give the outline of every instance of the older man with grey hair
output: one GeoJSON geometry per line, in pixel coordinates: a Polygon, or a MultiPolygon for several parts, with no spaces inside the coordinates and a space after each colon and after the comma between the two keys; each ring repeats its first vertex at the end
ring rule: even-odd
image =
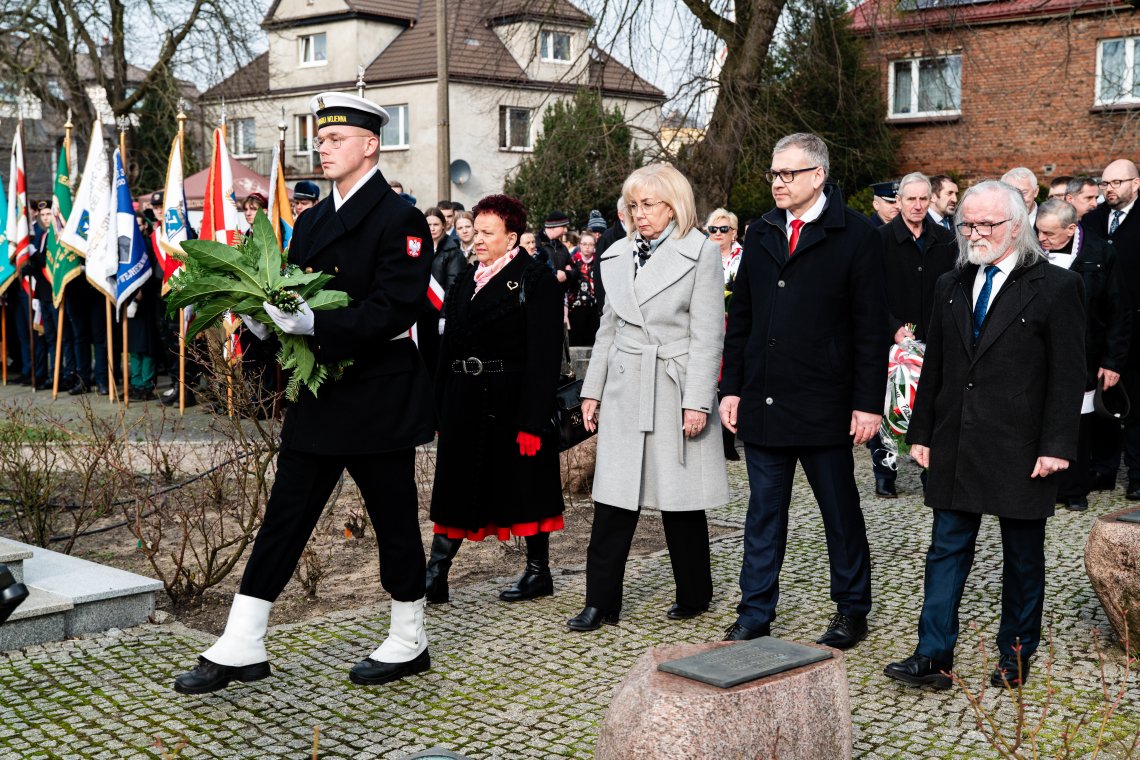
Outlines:
{"type": "Polygon", "coordinates": [[[1076,458],[1081,397],[1085,386],[1084,345],[1084,311],[1080,276],[1047,262],[1032,231],[1021,193],[1003,182],[986,181],[967,190],[958,211],[959,254],[955,269],[939,278],[922,373],[907,437],[913,458],[930,471],[925,503],[933,509],[932,539],[926,557],[925,596],[918,624],[918,644],[910,658],[886,665],[885,675],[911,685],[948,688],[958,634],[958,612],[983,514],[997,516],[1001,530],[1004,563],[1000,623],[996,637],[1000,655],[990,683],[1018,688],[1028,678],[1031,659],[1039,645],[1045,584],[1044,540],[1046,519],[1054,514],[1058,473],[1076,458]]]}
{"type": "Polygon", "coordinates": [[[1001,177],[1001,181],[1015,188],[1021,196],[1026,206],[1030,231],[1032,231],[1036,219],[1037,209],[1036,199],[1040,190],[1036,176],[1031,170],[1025,167],[1016,167],[1009,170],[1001,177]]]}
{"type": "MultiPolygon", "coordinates": [[[[926,330],[933,308],[935,283],[939,276],[953,268],[956,252],[953,235],[929,216],[932,184],[924,174],[916,172],[904,176],[899,183],[898,196],[899,215],[876,230],[883,249],[890,331],[895,344],[899,344],[908,339],[926,340],[926,330]]],[[[897,494],[895,483],[897,471],[886,464],[887,453],[877,433],[867,446],[871,449],[877,496],[881,498],[895,498],[897,494]]]]}

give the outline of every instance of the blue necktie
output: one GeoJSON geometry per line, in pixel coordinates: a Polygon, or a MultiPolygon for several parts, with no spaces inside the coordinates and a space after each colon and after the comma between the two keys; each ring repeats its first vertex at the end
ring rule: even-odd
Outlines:
{"type": "Polygon", "coordinates": [[[947,230],[952,232],[952,228],[949,218],[943,217],[941,221],[942,226],[947,230]]]}
{"type": "Polygon", "coordinates": [[[1120,209],[1112,212],[1113,214],[1110,223],[1108,233],[1110,237],[1114,235],[1120,224],[1120,217],[1124,214],[1120,209]]]}
{"type": "Polygon", "coordinates": [[[985,270],[986,280],[980,292],[973,311],[973,335],[975,346],[986,315],[991,294],[993,278],[1000,269],[995,265],[988,265],[985,270]]]}

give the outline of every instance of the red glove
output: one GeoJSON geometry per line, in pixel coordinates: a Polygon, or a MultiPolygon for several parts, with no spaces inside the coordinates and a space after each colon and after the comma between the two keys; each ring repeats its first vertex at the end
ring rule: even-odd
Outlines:
{"type": "Polygon", "coordinates": [[[527,456],[535,456],[541,447],[541,440],[538,436],[525,432],[520,431],[516,439],[519,446],[520,455],[527,456]]]}

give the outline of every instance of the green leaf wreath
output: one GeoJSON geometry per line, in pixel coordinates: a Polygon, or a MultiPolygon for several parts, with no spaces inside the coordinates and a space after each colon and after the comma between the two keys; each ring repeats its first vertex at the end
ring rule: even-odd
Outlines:
{"type": "Polygon", "coordinates": [[[324,380],[339,378],[351,360],[330,364],[318,363],[304,336],[286,334],[269,318],[262,303],[267,302],[288,313],[296,313],[302,298],[313,311],[346,307],[351,302],[346,292],[323,288],[334,276],[321,272],[305,272],[295,265],[289,264],[279,245],[271,223],[262,210],[255,217],[251,234],[244,235],[235,247],[209,240],[184,241],[179,259],[185,264],[170,280],[167,310],[172,317],[182,308],[193,308],[194,318],[187,329],[187,342],[205,329],[219,325],[227,311],[252,317],[275,332],[280,344],[277,360],[285,372],[290,373],[285,396],[294,402],[303,386],[315,395],[324,380]]]}

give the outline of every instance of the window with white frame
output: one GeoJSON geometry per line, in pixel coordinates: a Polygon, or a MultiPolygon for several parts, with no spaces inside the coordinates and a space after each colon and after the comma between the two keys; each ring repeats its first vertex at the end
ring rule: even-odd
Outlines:
{"type": "Polygon", "coordinates": [[[230,138],[230,150],[235,155],[249,155],[254,153],[256,149],[255,126],[255,120],[251,118],[231,119],[227,126],[227,131],[230,138]]]}
{"type": "Polygon", "coordinates": [[[387,149],[409,148],[408,104],[388,105],[382,107],[389,115],[390,119],[381,132],[381,147],[387,149]]]}
{"type": "Polygon", "coordinates": [[[309,34],[298,37],[299,45],[299,61],[301,66],[312,66],[325,65],[328,59],[327,54],[327,35],[323,33],[309,34]]]}
{"type": "Polygon", "coordinates": [[[1098,44],[1097,55],[1096,90],[1096,105],[1106,105],[1128,103],[1140,103],[1140,72],[1137,72],[1137,48],[1140,44],[1140,37],[1130,37],[1101,40],[1098,44]]]}
{"type": "Polygon", "coordinates": [[[525,108],[501,106],[500,111],[500,146],[501,150],[527,151],[531,149],[531,124],[532,110],[525,108]]]}
{"type": "Polygon", "coordinates": [[[314,116],[310,113],[295,115],[294,124],[295,146],[295,152],[298,154],[305,154],[313,151],[312,141],[315,136],[314,116]]]}
{"type": "Polygon", "coordinates": [[[946,56],[892,61],[889,70],[889,117],[915,117],[957,115],[961,113],[961,55],[946,56]]]}
{"type": "Polygon", "coordinates": [[[551,31],[541,31],[539,37],[540,57],[543,62],[569,63],[571,59],[571,36],[569,32],[551,31]]]}

